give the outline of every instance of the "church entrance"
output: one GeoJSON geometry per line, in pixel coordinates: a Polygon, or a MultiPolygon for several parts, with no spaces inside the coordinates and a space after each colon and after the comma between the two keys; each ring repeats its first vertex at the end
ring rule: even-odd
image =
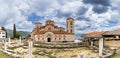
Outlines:
{"type": "Polygon", "coordinates": [[[51,38],[49,38],[48,37],[47,42],[51,42],[51,38]]]}

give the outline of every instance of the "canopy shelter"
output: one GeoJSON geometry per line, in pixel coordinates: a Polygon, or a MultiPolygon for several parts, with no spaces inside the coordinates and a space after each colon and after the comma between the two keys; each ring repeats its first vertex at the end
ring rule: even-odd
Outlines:
{"type": "Polygon", "coordinates": [[[105,39],[106,40],[120,40],[120,29],[116,29],[118,30],[110,31],[109,31],[103,34],[103,36],[105,39]]]}
{"type": "Polygon", "coordinates": [[[93,46],[95,40],[96,41],[97,41],[101,38],[103,38],[103,33],[106,33],[104,32],[91,32],[87,33],[83,36],[85,41],[89,43],[87,44],[93,46]]]}
{"type": "Polygon", "coordinates": [[[84,38],[88,43],[88,45],[93,46],[94,45],[94,41],[98,40],[99,42],[99,56],[102,56],[103,44],[104,46],[103,39],[103,34],[106,32],[88,32],[90,33],[86,33],[84,36],[84,38]]]}

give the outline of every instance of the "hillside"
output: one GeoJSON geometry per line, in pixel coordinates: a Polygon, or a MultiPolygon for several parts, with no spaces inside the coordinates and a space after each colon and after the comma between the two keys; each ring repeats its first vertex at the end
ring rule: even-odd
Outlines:
{"type": "MultiPolygon", "coordinates": [[[[27,31],[16,31],[19,32],[23,35],[21,36],[26,36],[31,33],[27,31]]],[[[11,36],[12,36],[13,32],[13,30],[7,29],[8,37],[11,36]]]]}

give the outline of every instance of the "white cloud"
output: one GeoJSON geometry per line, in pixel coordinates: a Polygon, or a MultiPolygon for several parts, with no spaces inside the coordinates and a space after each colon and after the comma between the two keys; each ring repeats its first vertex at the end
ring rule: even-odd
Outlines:
{"type": "MultiPolygon", "coordinates": [[[[26,16],[23,15],[21,11],[21,10],[25,10],[28,9],[28,5],[23,1],[19,1],[13,0],[11,1],[3,0],[1,1],[0,2],[0,8],[1,6],[0,11],[0,26],[4,26],[8,29],[12,29],[13,28],[13,24],[19,25],[20,24],[24,22],[25,21],[27,21],[26,16]],[[24,6],[23,7],[23,5],[24,5],[24,6]]],[[[20,27],[25,27],[25,25],[24,25],[20,27]]],[[[29,22],[28,22],[29,24],[31,23],[29,22]]],[[[19,26],[18,28],[20,28],[19,26]]],[[[28,26],[29,26],[29,25],[28,24],[28,26]]],[[[27,27],[27,26],[26,25],[26,27],[27,27]]],[[[28,27],[28,29],[29,29],[29,28],[28,27]]],[[[27,30],[27,29],[26,28],[26,30],[27,30]]]]}
{"type": "Polygon", "coordinates": [[[29,20],[28,17],[30,15],[33,13],[34,13],[38,16],[50,16],[40,20],[38,21],[43,22],[44,25],[45,23],[45,21],[49,19],[51,19],[55,21],[56,25],[64,27],[66,27],[66,22],[67,16],[71,16],[74,17],[75,21],[76,31],[77,34],[86,33],[84,32],[99,30],[97,31],[105,30],[109,30],[117,28],[119,28],[120,22],[119,17],[120,19],[120,13],[119,15],[120,11],[119,12],[120,8],[119,6],[120,2],[119,0],[113,1],[111,0],[111,3],[112,7],[110,6],[107,8],[110,9],[106,12],[99,14],[96,13],[92,11],[93,7],[94,6],[89,4],[85,4],[80,0],[60,0],[62,1],[58,0],[0,0],[0,26],[4,26],[9,29],[12,29],[12,27],[14,23],[16,24],[18,28],[23,28],[21,29],[17,29],[20,30],[26,30],[31,31],[34,26],[34,25],[31,21],[27,21],[29,20]],[[82,7],[87,8],[89,9],[85,11],[85,14],[79,14],[80,13],[78,12],[83,12],[81,11],[85,9],[81,9],[82,7]],[[83,18],[77,19],[79,18],[77,17],[85,17],[83,18]],[[80,8],[81,10],[79,10],[80,8]],[[77,14],[75,13],[79,13],[77,14]]]}

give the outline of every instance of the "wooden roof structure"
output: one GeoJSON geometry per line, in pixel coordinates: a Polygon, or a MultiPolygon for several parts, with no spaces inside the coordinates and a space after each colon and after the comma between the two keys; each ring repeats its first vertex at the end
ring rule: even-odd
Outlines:
{"type": "Polygon", "coordinates": [[[102,35],[107,31],[99,32],[95,31],[97,32],[90,32],[85,34],[84,37],[86,38],[90,37],[88,38],[98,38],[102,37],[102,35]]]}
{"type": "Polygon", "coordinates": [[[103,34],[104,35],[120,35],[120,29],[116,29],[118,30],[110,31],[109,31],[103,34]]]}

